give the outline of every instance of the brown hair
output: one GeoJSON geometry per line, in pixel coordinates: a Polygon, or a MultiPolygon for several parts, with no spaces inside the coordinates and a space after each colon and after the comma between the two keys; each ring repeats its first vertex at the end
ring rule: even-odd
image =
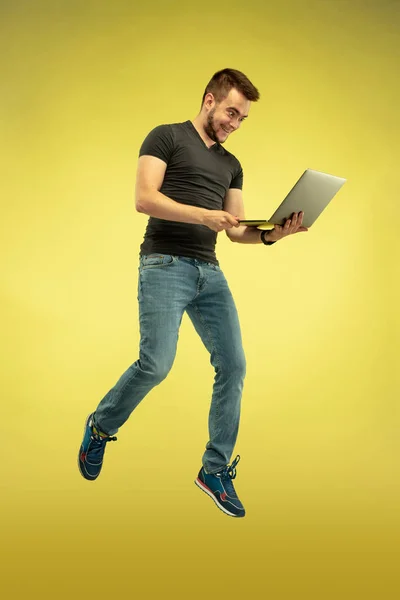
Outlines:
{"type": "Polygon", "coordinates": [[[222,101],[229,93],[232,88],[236,89],[244,95],[250,101],[256,101],[261,97],[257,89],[243,73],[234,69],[226,68],[215,73],[207,85],[203,95],[201,106],[202,107],[207,93],[212,93],[217,103],[222,101]]]}

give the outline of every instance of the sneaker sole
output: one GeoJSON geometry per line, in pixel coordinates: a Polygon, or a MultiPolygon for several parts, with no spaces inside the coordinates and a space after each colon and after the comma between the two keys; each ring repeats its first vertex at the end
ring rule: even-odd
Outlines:
{"type": "Polygon", "coordinates": [[[197,478],[194,483],[204,492],[211,498],[212,498],[218,508],[225,514],[236,518],[240,518],[245,516],[245,514],[239,515],[230,512],[219,503],[217,499],[209,488],[198,478],[197,478]]]}
{"type": "MultiPolygon", "coordinates": [[[[85,475],[82,470],[80,460],[80,455],[81,451],[79,449],[78,458],[78,467],[81,474],[84,479],[89,481],[93,481],[97,479],[98,475],[95,477],[87,476],[88,474],[85,475]]],[[[86,419],[84,429],[83,436],[83,440],[86,433],[86,429],[90,418],[92,414],[91,412],[86,419]]]]}

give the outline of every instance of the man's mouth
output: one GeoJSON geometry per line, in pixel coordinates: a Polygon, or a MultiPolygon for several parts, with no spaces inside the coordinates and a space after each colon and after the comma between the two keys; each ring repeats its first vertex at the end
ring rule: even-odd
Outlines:
{"type": "Polygon", "coordinates": [[[230,133],[230,131],[228,131],[223,127],[221,125],[221,129],[226,133],[229,135],[230,133]]]}

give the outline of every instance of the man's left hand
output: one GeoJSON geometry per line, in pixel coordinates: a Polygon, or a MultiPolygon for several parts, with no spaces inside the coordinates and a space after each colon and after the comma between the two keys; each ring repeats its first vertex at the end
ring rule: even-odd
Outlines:
{"type": "Polygon", "coordinates": [[[287,219],[283,226],[275,225],[273,230],[270,230],[266,236],[266,241],[276,242],[287,236],[300,232],[308,231],[307,227],[302,226],[304,211],[297,213],[293,213],[291,219],[287,219]]]}

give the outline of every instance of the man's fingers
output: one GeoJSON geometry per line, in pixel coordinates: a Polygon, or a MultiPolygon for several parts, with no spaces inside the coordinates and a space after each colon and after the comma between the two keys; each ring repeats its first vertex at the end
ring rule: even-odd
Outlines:
{"type": "Polygon", "coordinates": [[[297,213],[293,213],[291,221],[290,233],[294,233],[296,230],[298,226],[298,222],[297,213]]]}
{"type": "Polygon", "coordinates": [[[303,212],[299,212],[298,215],[297,226],[297,230],[301,230],[300,229],[302,225],[304,213],[303,212]]]}
{"type": "Polygon", "coordinates": [[[302,226],[304,212],[300,211],[299,213],[293,213],[289,219],[287,219],[283,226],[277,225],[274,226],[274,230],[280,235],[285,236],[296,233],[302,231],[308,231],[307,227],[302,226]]]}
{"type": "Polygon", "coordinates": [[[239,224],[238,222],[239,220],[239,218],[237,217],[231,216],[233,215],[228,215],[227,218],[227,220],[229,224],[231,227],[240,225],[239,224]]]}
{"type": "Polygon", "coordinates": [[[301,211],[298,213],[293,213],[291,221],[291,225],[289,233],[291,234],[295,233],[300,230],[300,229],[302,225],[304,213],[305,212],[301,211]]]}

